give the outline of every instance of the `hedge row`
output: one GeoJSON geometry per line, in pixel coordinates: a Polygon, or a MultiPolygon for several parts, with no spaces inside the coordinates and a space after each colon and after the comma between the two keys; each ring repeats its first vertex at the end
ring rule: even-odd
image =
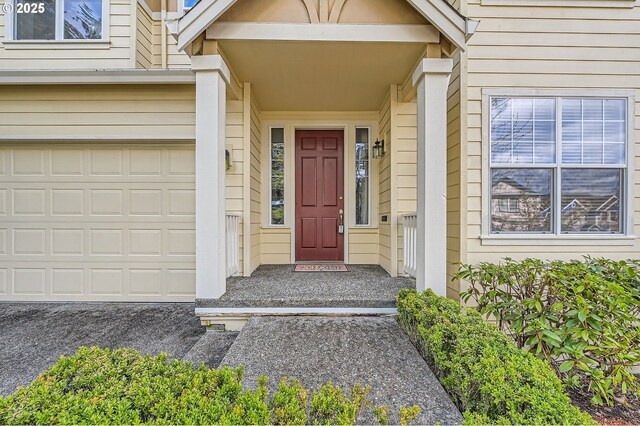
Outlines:
{"type": "Polygon", "coordinates": [[[478,312],[472,309],[463,309],[457,302],[436,296],[431,290],[421,294],[413,290],[403,290],[398,297],[399,322],[431,367],[443,386],[464,415],[466,424],[596,424],[590,416],[573,406],[560,381],[548,363],[516,347],[508,337],[494,326],[485,321],[478,312]]]}
{"type": "MultiPolygon", "coordinates": [[[[170,362],[164,354],[156,357],[143,356],[131,349],[110,350],[95,348],[80,348],[74,356],[61,358],[53,367],[41,375],[30,385],[5,398],[0,397],[0,424],[175,424],[266,425],[270,424],[293,425],[307,424],[350,425],[355,423],[360,411],[370,405],[366,398],[369,389],[358,385],[352,387],[350,396],[330,383],[311,393],[295,380],[284,379],[270,397],[266,377],[262,377],[256,390],[243,390],[242,382],[243,370],[230,368],[210,369],[203,365],[194,370],[190,363],[176,360],[170,362]]],[[[401,423],[406,424],[418,415],[419,407],[402,407],[400,411],[401,423]]],[[[376,407],[374,411],[381,423],[387,423],[389,414],[389,407],[376,407]]]]}

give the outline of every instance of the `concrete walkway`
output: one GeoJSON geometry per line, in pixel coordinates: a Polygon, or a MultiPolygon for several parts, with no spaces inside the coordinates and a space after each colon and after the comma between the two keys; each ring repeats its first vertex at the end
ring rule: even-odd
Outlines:
{"type": "MultiPolygon", "coordinates": [[[[276,385],[283,376],[299,378],[304,386],[314,389],[330,380],[343,388],[348,388],[354,384],[371,385],[369,398],[374,405],[389,405],[394,416],[390,419],[392,423],[398,423],[397,414],[401,405],[411,406],[417,403],[422,409],[420,416],[413,424],[459,424],[463,421],[461,415],[417,351],[393,318],[280,317],[252,318],[240,333],[222,361],[221,365],[245,366],[245,386],[254,387],[260,375],[269,375],[270,385],[276,385]]],[[[363,424],[377,424],[376,419],[368,409],[358,420],[363,424]]]]}
{"type": "Polygon", "coordinates": [[[236,333],[206,333],[206,339],[202,339],[206,332],[195,316],[193,304],[51,303],[0,303],[0,395],[8,395],[14,392],[17,386],[28,384],[57,361],[60,356],[73,354],[80,346],[95,346],[117,348],[129,347],[146,354],[154,355],[165,352],[176,358],[186,358],[197,363],[204,362],[211,367],[217,367],[219,363],[236,336],[236,333]],[[206,343],[207,351],[197,352],[202,343],[206,343]]]}

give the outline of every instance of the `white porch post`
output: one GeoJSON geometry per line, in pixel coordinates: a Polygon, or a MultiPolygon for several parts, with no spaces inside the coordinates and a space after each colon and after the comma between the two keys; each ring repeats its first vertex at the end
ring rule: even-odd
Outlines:
{"type": "Polygon", "coordinates": [[[452,59],[423,59],[414,73],[413,82],[417,90],[418,125],[417,192],[417,263],[416,284],[418,292],[430,288],[438,295],[446,297],[447,287],[447,267],[446,263],[447,241],[447,198],[447,95],[449,80],[453,65],[452,59]]]}
{"type": "Polygon", "coordinates": [[[226,289],[225,188],[225,148],[226,104],[226,87],[230,80],[230,71],[220,55],[192,56],[192,69],[196,75],[196,229],[196,299],[217,299],[225,293],[226,289]]]}

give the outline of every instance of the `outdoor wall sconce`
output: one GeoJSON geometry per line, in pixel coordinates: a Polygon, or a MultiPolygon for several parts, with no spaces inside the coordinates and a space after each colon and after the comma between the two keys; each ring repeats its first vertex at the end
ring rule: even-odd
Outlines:
{"type": "Polygon", "coordinates": [[[379,159],[383,158],[385,154],[384,143],[384,139],[381,141],[377,139],[376,140],[374,146],[372,149],[372,155],[374,159],[379,159]]]}
{"type": "Polygon", "coordinates": [[[231,156],[232,149],[228,147],[225,150],[225,170],[230,170],[232,166],[232,154],[231,156]]]}

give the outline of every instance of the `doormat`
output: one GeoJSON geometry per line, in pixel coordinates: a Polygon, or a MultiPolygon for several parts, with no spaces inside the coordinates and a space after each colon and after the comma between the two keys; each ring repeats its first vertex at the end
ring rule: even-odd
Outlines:
{"type": "Polygon", "coordinates": [[[348,272],[348,268],[344,265],[338,264],[297,264],[295,267],[295,272],[348,272]]]}

